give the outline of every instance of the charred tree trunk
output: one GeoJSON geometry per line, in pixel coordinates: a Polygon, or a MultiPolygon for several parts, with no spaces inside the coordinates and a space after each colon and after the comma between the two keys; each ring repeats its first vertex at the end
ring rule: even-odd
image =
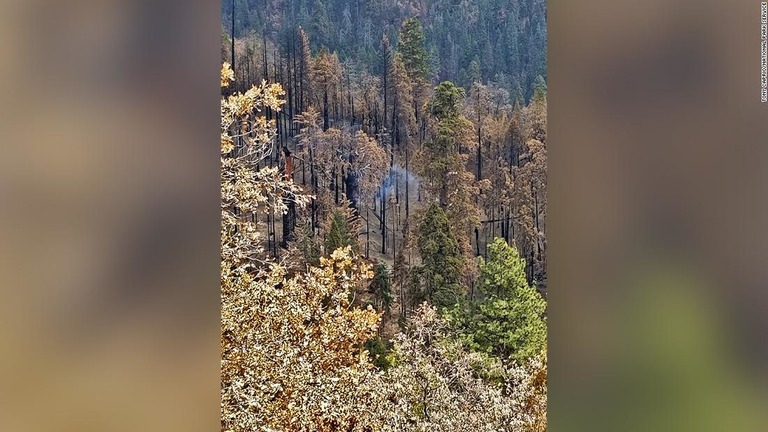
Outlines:
{"type": "MultiPolygon", "coordinates": [[[[296,223],[296,209],[294,201],[289,197],[283,200],[287,207],[287,211],[283,216],[283,231],[282,246],[287,248],[289,242],[294,239],[294,231],[296,223]]],[[[290,181],[293,177],[293,172],[294,162],[292,153],[288,149],[286,146],[283,149],[285,159],[284,174],[286,180],[290,181]]]]}
{"type": "MultiPolygon", "coordinates": [[[[353,170],[350,169],[346,174],[345,179],[345,186],[347,199],[350,201],[354,209],[359,211],[359,199],[358,195],[359,181],[357,173],[353,170]]],[[[348,160],[351,165],[355,163],[355,157],[352,151],[350,155],[348,160]]]]}
{"type": "Polygon", "coordinates": [[[410,181],[409,160],[409,147],[410,146],[406,145],[405,152],[405,205],[406,220],[408,222],[410,213],[409,212],[409,185],[410,181]]]}
{"type": "Polygon", "coordinates": [[[476,227],[475,226],[474,232],[475,236],[476,250],[476,255],[479,256],[480,256],[480,246],[479,229],[476,227]]]}
{"type": "Polygon", "coordinates": [[[369,258],[370,240],[370,219],[369,210],[367,206],[366,207],[366,243],[365,256],[367,260],[369,258]]]}
{"type": "Polygon", "coordinates": [[[324,90],[323,103],[323,131],[327,131],[329,127],[329,116],[328,99],[328,95],[327,86],[324,90]]]}
{"type": "Polygon", "coordinates": [[[382,187],[380,208],[381,232],[381,253],[386,255],[387,230],[386,225],[386,185],[382,187]]]}
{"type": "Polygon", "coordinates": [[[235,0],[232,0],[231,15],[232,15],[231,24],[231,66],[233,71],[236,70],[235,59],[235,0]]]}
{"type": "Polygon", "coordinates": [[[311,223],[313,231],[317,228],[317,203],[316,199],[318,190],[318,186],[317,177],[315,170],[314,157],[314,150],[311,146],[309,150],[310,164],[310,181],[312,185],[313,194],[315,198],[312,198],[311,203],[311,223]]]}
{"type": "Polygon", "coordinates": [[[399,214],[398,207],[400,206],[395,206],[392,212],[393,227],[392,228],[392,239],[393,261],[396,256],[396,242],[397,224],[398,212],[399,214]]]}
{"type": "Polygon", "coordinates": [[[334,200],[336,205],[338,206],[340,202],[340,196],[339,192],[340,188],[339,183],[339,175],[336,169],[335,168],[333,172],[334,196],[334,200]]]}

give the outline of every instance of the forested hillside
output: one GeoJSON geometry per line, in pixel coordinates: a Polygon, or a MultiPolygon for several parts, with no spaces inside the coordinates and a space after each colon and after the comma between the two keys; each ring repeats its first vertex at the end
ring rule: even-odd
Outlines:
{"type": "Polygon", "coordinates": [[[438,81],[449,80],[467,88],[475,81],[491,82],[515,95],[519,93],[528,99],[533,95],[534,84],[538,76],[546,77],[546,2],[542,0],[427,0],[412,1],[390,0],[222,0],[222,20],[224,32],[239,39],[259,40],[265,38],[279,50],[284,52],[294,41],[296,28],[302,27],[311,36],[311,48],[315,53],[324,47],[332,52],[337,52],[342,62],[350,62],[379,76],[383,71],[383,65],[377,59],[381,56],[383,36],[396,41],[401,24],[408,18],[417,16],[423,25],[431,79],[438,81]]]}
{"type": "Polygon", "coordinates": [[[497,56],[493,66],[483,66],[481,40],[498,50],[506,44],[486,38],[518,39],[535,21],[529,10],[540,6],[543,27],[543,3],[514,4],[514,37],[484,27],[486,21],[464,23],[448,16],[450,10],[486,17],[509,13],[500,3],[459,2],[436,13],[437,2],[403,5],[381,1],[334,5],[317,2],[271,2],[264,8],[235,3],[235,39],[222,32],[222,430],[329,431],[546,431],[546,171],[546,80],[541,73],[532,78],[525,71],[534,56],[518,53],[514,59],[497,56]],[[510,82],[495,81],[511,63],[520,65],[518,91],[510,91],[510,82]],[[443,49],[461,51],[451,38],[469,45],[455,60],[455,70],[440,57],[443,49]],[[366,27],[377,42],[366,46],[366,27]],[[308,12],[325,7],[326,15],[308,12]]]}

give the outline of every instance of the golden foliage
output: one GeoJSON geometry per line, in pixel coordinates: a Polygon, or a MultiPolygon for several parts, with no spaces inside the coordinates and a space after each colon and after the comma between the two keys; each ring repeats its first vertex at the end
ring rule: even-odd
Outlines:
{"type": "Polygon", "coordinates": [[[336,250],[329,258],[321,258],[321,265],[290,277],[280,265],[271,265],[263,277],[246,275],[224,278],[222,286],[222,422],[231,430],[243,431],[262,430],[298,430],[311,425],[313,430],[330,430],[323,425],[334,420],[347,422],[364,408],[357,400],[364,400],[357,390],[365,388],[359,382],[374,372],[365,352],[360,349],[361,345],[375,334],[379,316],[371,308],[364,310],[351,307],[348,296],[355,284],[372,276],[370,268],[357,262],[348,248],[336,250]]]}
{"type": "MultiPolygon", "coordinates": [[[[258,167],[273,149],[274,125],[259,114],[264,108],[279,109],[283,92],[279,85],[263,83],[243,93],[232,94],[221,100],[221,428],[227,431],[331,431],[368,432],[423,431],[454,432],[458,429],[477,431],[522,431],[543,432],[546,428],[546,358],[531,366],[502,368],[498,362],[465,350],[447,335],[445,323],[431,306],[423,306],[409,322],[408,331],[395,337],[394,367],[386,372],[375,369],[362,345],[376,334],[381,316],[371,308],[356,308],[350,295],[373,276],[370,266],[354,255],[351,247],[340,248],[314,266],[298,271],[269,259],[262,248],[258,213],[286,211],[286,200],[294,200],[300,210],[312,199],[275,168],[258,167]],[[505,380],[493,385],[477,377],[478,368],[498,370],[505,380]]],[[[317,111],[311,109],[298,119],[305,125],[300,140],[313,151],[324,147],[333,150],[324,162],[331,167],[354,171],[360,178],[364,196],[372,193],[386,171],[387,153],[372,139],[360,131],[354,135],[342,130],[319,131],[317,111]]],[[[227,64],[222,69],[222,86],[227,87],[233,79],[227,64]]]]}
{"type": "MultiPolygon", "coordinates": [[[[258,114],[266,107],[277,110],[281,107],[283,91],[279,85],[262,83],[259,87],[254,87],[243,93],[236,93],[221,99],[221,213],[222,267],[230,268],[264,261],[261,234],[257,217],[250,216],[274,211],[279,214],[288,210],[284,200],[291,199],[302,207],[310,199],[290,180],[286,180],[277,168],[264,167],[258,168],[259,163],[268,157],[271,151],[275,132],[274,125],[258,114]]],[[[225,63],[221,73],[222,85],[231,81],[230,69],[225,63]]]]}
{"type": "MultiPolygon", "coordinates": [[[[290,276],[286,268],[270,260],[261,247],[261,234],[255,214],[271,211],[286,211],[285,199],[292,199],[302,206],[309,200],[290,179],[286,179],[277,169],[257,166],[271,151],[275,127],[258,114],[265,106],[278,110],[283,92],[279,86],[263,84],[258,87],[223,98],[221,102],[221,207],[222,213],[221,254],[221,340],[222,352],[221,375],[221,413],[223,430],[240,431],[270,430],[277,431],[311,429],[319,432],[357,423],[372,390],[366,390],[367,378],[376,374],[361,346],[376,333],[379,317],[372,309],[361,310],[350,305],[349,295],[354,286],[372,277],[370,268],[352,257],[350,248],[340,249],[314,267],[290,276]]],[[[230,75],[226,66],[222,70],[222,85],[229,85],[230,75]]]]}
{"type": "Polygon", "coordinates": [[[227,88],[234,79],[234,72],[231,68],[231,64],[224,62],[222,66],[221,73],[221,88],[227,88]]]}
{"type": "Polygon", "coordinates": [[[531,358],[525,365],[510,367],[505,370],[507,391],[515,406],[517,421],[520,425],[520,430],[528,432],[547,432],[547,354],[545,350],[541,355],[531,358]]]}

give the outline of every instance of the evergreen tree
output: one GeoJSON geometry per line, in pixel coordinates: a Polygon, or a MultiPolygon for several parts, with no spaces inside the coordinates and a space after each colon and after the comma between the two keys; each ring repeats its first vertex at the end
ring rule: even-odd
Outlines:
{"type": "Polygon", "coordinates": [[[297,73],[299,78],[298,80],[300,85],[299,95],[300,105],[299,110],[302,112],[309,109],[309,104],[312,99],[310,78],[311,74],[312,62],[309,38],[306,33],[302,28],[299,28],[299,54],[298,69],[297,73]]]}
{"type": "Polygon", "coordinates": [[[521,360],[539,355],[546,347],[546,323],[544,317],[546,303],[536,289],[528,284],[525,272],[525,262],[514,247],[510,247],[502,238],[498,238],[489,246],[488,260],[479,257],[480,279],[480,290],[486,297],[478,302],[472,302],[461,308],[455,308],[448,314],[449,318],[459,330],[461,337],[472,349],[506,358],[521,360]]]}
{"type": "Polygon", "coordinates": [[[424,180],[424,188],[445,209],[462,252],[467,256],[471,255],[470,233],[479,222],[479,210],[474,199],[480,194],[480,188],[486,181],[477,182],[474,175],[467,170],[468,151],[475,148],[477,144],[471,122],[460,111],[465,91],[451,82],[444,82],[437,86],[431,104],[431,111],[434,117],[431,122],[432,139],[425,142],[418,155],[419,172],[424,180]]]}
{"type": "Polygon", "coordinates": [[[415,120],[414,116],[413,101],[413,86],[407,72],[403,57],[400,53],[395,53],[389,64],[388,76],[388,80],[390,92],[389,99],[391,102],[391,121],[390,130],[392,142],[391,151],[393,158],[396,150],[400,150],[408,145],[415,120]]]}
{"type": "Polygon", "coordinates": [[[392,303],[392,286],[389,271],[383,262],[378,262],[373,269],[373,277],[369,286],[369,290],[375,297],[377,304],[375,306],[377,310],[383,310],[388,311],[392,303]]]}
{"type": "Polygon", "coordinates": [[[399,35],[398,48],[398,53],[401,59],[407,80],[399,80],[408,82],[407,91],[411,114],[414,124],[412,129],[416,130],[417,124],[423,123],[422,106],[427,103],[432,69],[431,55],[425,46],[425,35],[420,20],[416,18],[409,18],[403,22],[399,35]]]}
{"type": "Polygon", "coordinates": [[[300,258],[300,262],[306,263],[312,265],[317,265],[320,263],[321,251],[321,247],[314,230],[311,226],[311,224],[304,224],[297,232],[297,237],[293,244],[297,253],[300,258]]]}
{"type": "Polygon", "coordinates": [[[326,234],[325,247],[326,254],[330,254],[340,248],[351,246],[353,251],[357,249],[357,245],[356,236],[353,232],[348,219],[348,215],[336,208],[330,215],[330,220],[329,227],[326,234]]]}
{"type": "Polygon", "coordinates": [[[444,81],[435,88],[435,93],[431,104],[432,114],[440,120],[456,120],[460,114],[460,109],[461,103],[465,95],[464,89],[449,81],[444,81]]]}
{"type": "Polygon", "coordinates": [[[541,76],[539,76],[534,88],[534,93],[530,104],[528,116],[529,130],[529,137],[537,140],[546,144],[546,131],[547,121],[546,123],[547,102],[546,98],[547,92],[546,84],[541,76]]]}
{"type": "Polygon", "coordinates": [[[460,300],[463,293],[462,277],[464,265],[464,260],[459,245],[451,231],[450,223],[443,209],[435,203],[431,203],[418,228],[417,247],[422,259],[422,265],[415,269],[413,275],[413,285],[418,288],[414,304],[418,304],[425,300],[429,300],[440,309],[455,305],[460,300]]]}
{"type": "Polygon", "coordinates": [[[428,80],[430,72],[429,67],[430,60],[428,52],[425,45],[425,37],[421,22],[416,18],[408,18],[403,23],[400,32],[398,44],[398,51],[402,56],[403,62],[410,78],[413,80],[419,79],[428,80]]]}
{"type": "Polygon", "coordinates": [[[318,1],[314,3],[312,13],[312,28],[321,47],[327,47],[331,45],[332,37],[334,32],[327,8],[322,2],[318,1]]]}
{"type": "Polygon", "coordinates": [[[534,80],[533,89],[534,98],[539,98],[546,97],[547,85],[545,80],[542,75],[538,75],[534,80]]]}
{"type": "MultiPolygon", "coordinates": [[[[444,0],[425,0],[401,3],[388,1],[347,2],[339,0],[285,1],[261,3],[249,0],[224,0],[221,6],[222,23],[229,34],[233,32],[238,39],[254,34],[263,35],[273,44],[285,41],[287,35],[302,27],[310,34],[315,51],[324,46],[332,52],[337,51],[344,61],[352,61],[372,65],[376,54],[374,45],[384,34],[402,41],[397,48],[405,56],[412,79],[417,75],[424,76],[428,82],[432,75],[444,80],[453,80],[468,87],[479,74],[484,80],[502,73],[509,78],[505,84],[507,89],[514,92],[519,84],[526,104],[533,94],[537,76],[547,77],[547,29],[546,0],[509,1],[493,0],[463,0],[457,3],[444,0]],[[470,65],[476,57],[480,60],[477,65],[470,65]]],[[[378,65],[369,69],[370,73],[382,73],[378,65]]]]}

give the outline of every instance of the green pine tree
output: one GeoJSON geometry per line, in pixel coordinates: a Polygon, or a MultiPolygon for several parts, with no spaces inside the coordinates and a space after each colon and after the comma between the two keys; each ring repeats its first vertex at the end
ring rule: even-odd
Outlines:
{"type": "Polygon", "coordinates": [[[540,74],[534,79],[533,88],[533,99],[538,99],[545,98],[547,91],[547,86],[546,81],[540,74]]]}
{"type": "Polygon", "coordinates": [[[439,120],[451,120],[459,116],[461,108],[461,104],[465,96],[465,92],[463,88],[458,86],[450,81],[444,81],[435,87],[435,91],[431,106],[432,112],[439,120]]]}
{"type": "Polygon", "coordinates": [[[377,304],[377,309],[389,310],[392,303],[392,286],[388,268],[386,266],[383,262],[379,262],[373,267],[374,275],[370,283],[369,289],[374,295],[377,301],[381,303],[381,307],[377,304]]]}
{"type": "Polygon", "coordinates": [[[540,354],[546,347],[546,322],[543,316],[546,308],[545,301],[534,287],[528,285],[525,273],[525,263],[516,249],[510,246],[501,238],[497,238],[488,248],[488,260],[479,259],[480,276],[479,288],[484,297],[480,301],[467,304],[460,308],[454,308],[447,316],[459,330],[462,339],[474,350],[501,357],[521,360],[540,354]]]}
{"type": "Polygon", "coordinates": [[[429,120],[430,139],[424,142],[417,154],[417,171],[423,180],[423,187],[430,196],[436,198],[447,214],[455,237],[464,255],[468,257],[472,255],[470,234],[479,223],[480,215],[476,200],[480,192],[480,183],[476,181],[475,174],[468,171],[467,166],[470,151],[477,142],[473,124],[462,114],[462,104],[465,94],[464,89],[447,80],[436,87],[431,103],[431,112],[434,117],[429,120]]]}
{"type": "Polygon", "coordinates": [[[326,253],[330,254],[337,249],[352,245],[354,251],[357,246],[349,225],[347,218],[344,213],[336,209],[331,215],[330,226],[326,235],[325,248],[326,253]]]}
{"type": "Polygon", "coordinates": [[[297,239],[295,240],[295,244],[298,251],[304,262],[311,265],[319,265],[321,253],[321,245],[310,224],[304,224],[301,228],[297,230],[297,239]]]}
{"type": "Polygon", "coordinates": [[[417,304],[425,300],[429,300],[439,309],[453,306],[459,302],[463,295],[462,274],[464,260],[457,241],[453,234],[447,217],[443,209],[437,203],[432,203],[426,213],[418,228],[417,246],[422,260],[421,266],[415,269],[413,273],[413,283],[418,289],[415,298],[417,304]]]}
{"type": "Polygon", "coordinates": [[[425,37],[422,25],[418,18],[413,17],[405,20],[402,25],[398,43],[398,50],[401,54],[407,71],[409,76],[412,80],[421,79],[428,80],[430,72],[430,57],[425,45],[425,37]]]}

